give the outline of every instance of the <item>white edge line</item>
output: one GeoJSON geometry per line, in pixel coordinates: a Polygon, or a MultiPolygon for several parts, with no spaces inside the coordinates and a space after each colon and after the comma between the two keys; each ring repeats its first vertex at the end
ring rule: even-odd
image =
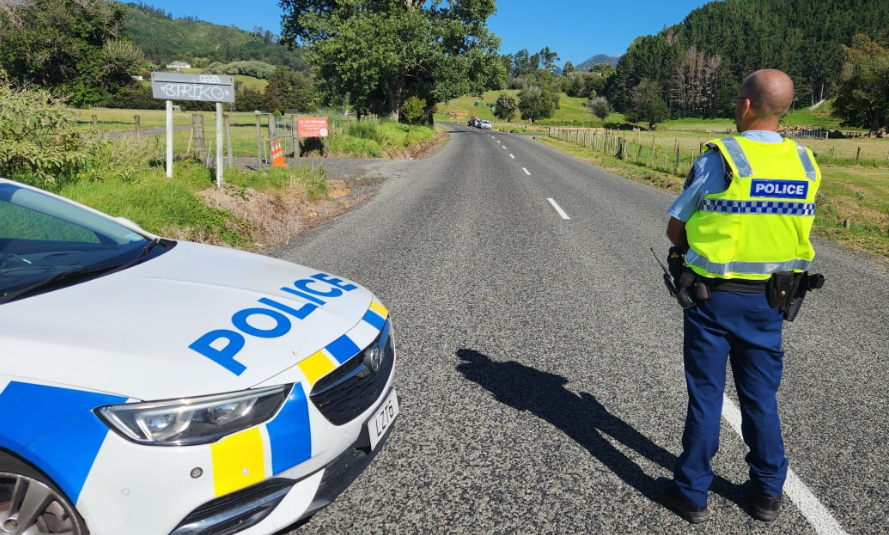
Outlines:
{"type": "MultiPolygon", "coordinates": [[[[792,470],[788,469],[784,491],[793,503],[798,507],[802,514],[819,535],[846,535],[846,533],[827,508],[819,501],[805,484],[792,470]]],[[[740,437],[742,436],[741,427],[741,415],[739,410],[728,397],[724,395],[722,415],[740,437]]]]}
{"type": "Polygon", "coordinates": [[[554,208],[564,220],[570,220],[570,218],[561,207],[557,204],[555,200],[551,198],[547,199],[554,208]]]}
{"type": "Polygon", "coordinates": [[[529,176],[531,176],[531,174],[526,168],[522,167],[522,170],[529,176]]]}

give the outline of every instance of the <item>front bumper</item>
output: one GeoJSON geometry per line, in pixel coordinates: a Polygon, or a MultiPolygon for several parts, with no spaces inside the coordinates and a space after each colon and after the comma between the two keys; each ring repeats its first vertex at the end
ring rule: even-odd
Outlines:
{"type": "MultiPolygon", "coordinates": [[[[376,373],[364,371],[365,351],[360,351],[324,379],[295,387],[284,406],[273,420],[230,436],[214,444],[165,448],[138,445],[108,431],[76,506],[94,533],[128,533],[134,535],[169,533],[180,535],[265,535],[282,530],[330,503],[373,459],[395,415],[385,422],[380,419],[381,409],[397,407],[393,384],[396,355],[388,321],[372,342],[385,348],[376,373]],[[134,526],[132,518],[143,519],[134,526]],[[158,513],[146,517],[146,510],[158,513]],[[340,424],[340,417],[350,421],[340,424]],[[377,430],[371,438],[370,428],[377,430]]],[[[296,376],[279,376],[276,380],[300,379],[296,376]]]]}
{"type": "Polygon", "coordinates": [[[311,516],[317,511],[330,504],[365,470],[379,452],[391,433],[391,426],[383,436],[374,449],[370,449],[370,441],[366,431],[362,433],[358,440],[322,469],[300,480],[275,478],[208,502],[191,512],[170,535],[223,535],[265,533],[283,528],[311,516]],[[305,497],[312,497],[308,502],[305,497]]]}

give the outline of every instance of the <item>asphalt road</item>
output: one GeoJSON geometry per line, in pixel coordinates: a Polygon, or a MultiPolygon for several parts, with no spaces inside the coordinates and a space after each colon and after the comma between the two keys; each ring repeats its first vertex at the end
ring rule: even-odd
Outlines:
{"type": "Polygon", "coordinates": [[[658,504],[653,496],[653,478],[669,475],[679,450],[686,400],[681,358],[681,311],[666,292],[649,246],[663,258],[669,245],[664,234],[671,195],[603,171],[544,146],[532,138],[452,126],[451,142],[433,159],[387,163],[379,168],[388,178],[376,196],[354,212],[299,239],[278,256],[346,276],[371,288],[389,308],[394,319],[399,362],[395,376],[402,407],[392,436],[373,464],[337,501],[292,533],[306,534],[749,533],[889,533],[889,427],[886,356],[889,351],[889,268],[886,263],[818,241],[815,268],[828,279],[823,290],[809,295],[797,319],[785,326],[785,375],[779,397],[791,471],[783,513],[774,526],[750,517],[744,444],[730,423],[736,396],[730,386],[710,502],[712,520],[693,527],[658,504]]]}

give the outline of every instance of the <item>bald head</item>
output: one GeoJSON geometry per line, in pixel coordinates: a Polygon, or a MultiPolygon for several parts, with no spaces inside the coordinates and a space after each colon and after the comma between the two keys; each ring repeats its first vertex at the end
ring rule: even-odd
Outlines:
{"type": "Polygon", "coordinates": [[[780,70],[772,69],[757,70],[748,76],[741,85],[741,92],[751,99],[753,108],[760,111],[756,115],[773,115],[779,118],[786,114],[793,100],[794,86],[789,76],[780,70]]]}
{"type": "Polygon", "coordinates": [[[749,107],[744,105],[737,117],[738,121],[739,131],[755,129],[775,130],[780,120],[788,111],[792,103],[794,95],[794,86],[792,81],[786,73],[775,69],[764,69],[753,72],[745,79],[738,91],[738,96],[749,100],[749,107]]]}

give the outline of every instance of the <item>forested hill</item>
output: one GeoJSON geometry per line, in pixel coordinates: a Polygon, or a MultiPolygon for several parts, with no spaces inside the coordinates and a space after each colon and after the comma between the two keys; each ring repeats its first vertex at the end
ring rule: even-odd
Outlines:
{"type": "Polygon", "coordinates": [[[582,71],[589,71],[594,66],[598,64],[608,63],[614,68],[617,64],[620,58],[601,54],[598,54],[588,59],[582,63],[576,66],[576,69],[582,71]]]}
{"type": "Polygon", "coordinates": [[[297,71],[308,71],[308,66],[303,60],[301,50],[292,51],[277,43],[277,36],[267,29],[257,28],[250,32],[230,26],[219,26],[193,18],[174,18],[163,10],[154,8],[146,4],[121,3],[126,10],[124,25],[127,33],[149,61],[161,66],[173,61],[184,61],[199,67],[208,65],[215,62],[226,63],[237,61],[260,61],[277,66],[285,66],[297,71]]]}
{"type": "Polygon", "coordinates": [[[746,75],[760,67],[781,68],[795,80],[798,104],[812,104],[823,98],[833,98],[839,92],[843,67],[843,45],[851,47],[855,34],[864,34],[874,43],[883,47],[889,46],[889,0],[723,0],[709,3],[691,12],[684,21],[655,35],[638,37],[618,63],[611,99],[618,110],[630,105],[633,89],[646,79],[661,89],[662,97],[675,112],[679,106],[682,115],[710,116],[725,112],[724,105],[746,75]]]}

